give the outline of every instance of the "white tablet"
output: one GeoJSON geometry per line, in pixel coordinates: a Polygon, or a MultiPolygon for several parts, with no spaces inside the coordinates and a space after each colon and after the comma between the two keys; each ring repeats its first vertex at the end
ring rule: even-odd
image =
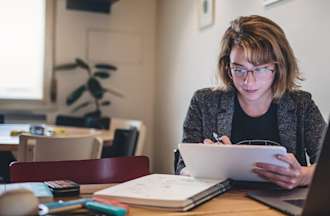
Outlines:
{"type": "Polygon", "coordinates": [[[287,153],[286,148],[281,146],[244,145],[233,145],[213,144],[179,143],[179,149],[188,171],[190,172],[193,177],[199,178],[222,179],[230,178],[235,180],[246,181],[266,181],[251,171],[255,165],[256,162],[262,162],[269,163],[285,167],[288,167],[288,164],[275,158],[275,155],[279,154],[286,155],[287,153]]]}

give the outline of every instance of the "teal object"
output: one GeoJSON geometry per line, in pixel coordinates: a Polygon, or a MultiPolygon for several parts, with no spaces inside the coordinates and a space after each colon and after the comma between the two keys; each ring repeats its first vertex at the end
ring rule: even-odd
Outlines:
{"type": "Polygon", "coordinates": [[[71,206],[80,206],[82,207],[84,203],[88,202],[86,201],[91,201],[91,199],[77,199],[79,200],[64,201],[50,202],[45,204],[50,210],[55,209],[60,209],[65,208],[71,206]]]}
{"type": "Polygon", "coordinates": [[[48,214],[64,212],[74,210],[72,209],[76,209],[83,208],[85,203],[92,200],[90,199],[86,199],[86,198],[84,199],[80,199],[68,201],[62,201],[62,200],[55,202],[51,202],[43,204],[39,204],[39,215],[48,215],[48,214]]]}
{"type": "Polygon", "coordinates": [[[102,213],[104,213],[108,215],[119,216],[125,216],[127,213],[127,209],[115,206],[114,205],[104,204],[97,202],[93,201],[89,201],[84,204],[86,208],[102,213]]]}

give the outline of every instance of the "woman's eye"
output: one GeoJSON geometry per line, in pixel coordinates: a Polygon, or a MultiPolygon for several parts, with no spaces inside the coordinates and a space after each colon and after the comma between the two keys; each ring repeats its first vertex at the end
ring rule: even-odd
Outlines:
{"type": "Polygon", "coordinates": [[[268,68],[257,68],[256,67],[255,72],[260,73],[266,73],[270,71],[272,71],[268,68]]]}
{"type": "Polygon", "coordinates": [[[233,70],[235,71],[233,72],[238,73],[244,73],[246,71],[242,69],[237,69],[239,68],[233,70]]]}

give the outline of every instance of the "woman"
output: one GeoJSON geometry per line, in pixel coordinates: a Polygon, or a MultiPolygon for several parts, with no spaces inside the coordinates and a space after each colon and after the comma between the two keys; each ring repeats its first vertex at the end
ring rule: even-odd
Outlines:
{"type": "MultiPolygon", "coordinates": [[[[318,108],[311,98],[311,94],[300,90],[297,82],[302,80],[294,54],[282,29],[274,22],[264,17],[254,15],[246,17],[240,17],[234,20],[226,31],[222,39],[219,63],[219,77],[225,88],[219,86],[215,89],[206,89],[198,90],[193,97],[184,124],[183,143],[213,143],[213,132],[222,135],[221,139],[224,144],[238,143],[243,140],[268,140],[272,143],[279,143],[286,148],[289,153],[287,156],[277,156],[278,159],[289,164],[289,168],[282,168],[271,164],[257,163],[253,170],[259,176],[287,189],[308,185],[311,181],[315,165],[307,166],[306,152],[310,158],[310,162],[314,164],[320,149],[319,142],[322,133],[325,126],[325,122],[318,108]]],[[[176,170],[176,174],[190,174],[180,156],[176,170]]]]}

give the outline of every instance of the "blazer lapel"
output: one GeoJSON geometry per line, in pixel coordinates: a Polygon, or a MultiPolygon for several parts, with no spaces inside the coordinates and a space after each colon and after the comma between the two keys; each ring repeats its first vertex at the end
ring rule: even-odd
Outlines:
{"type": "Polygon", "coordinates": [[[226,135],[230,137],[231,136],[232,122],[234,110],[234,104],[235,92],[233,91],[228,91],[223,94],[222,97],[219,97],[219,102],[218,100],[219,106],[217,118],[217,131],[219,135],[219,136],[226,135]]]}
{"type": "Polygon", "coordinates": [[[297,125],[296,106],[292,98],[286,92],[279,101],[278,104],[277,119],[278,123],[279,137],[280,135],[281,144],[287,148],[288,152],[295,153],[297,137],[297,125]]]}

